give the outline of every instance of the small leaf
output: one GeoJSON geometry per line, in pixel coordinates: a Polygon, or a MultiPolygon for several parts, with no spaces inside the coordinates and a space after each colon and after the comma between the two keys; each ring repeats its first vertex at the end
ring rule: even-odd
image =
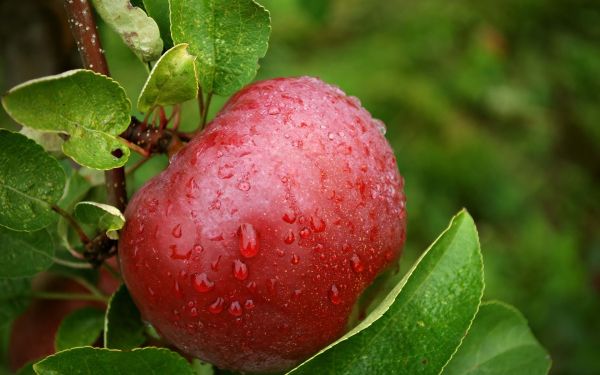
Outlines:
{"type": "Polygon", "coordinates": [[[132,6],[129,0],[93,0],[94,6],[101,18],[115,31],[120,35],[126,45],[144,62],[148,62],[153,61],[159,58],[163,49],[163,43],[160,37],[160,31],[157,23],[140,8],[132,6]]]}
{"type": "Polygon", "coordinates": [[[172,48],[173,44],[170,31],[170,19],[169,0],[143,0],[144,7],[148,15],[152,17],[156,22],[159,28],[162,39],[164,43],[164,49],[172,48]]]}
{"type": "Polygon", "coordinates": [[[145,337],[144,332],[145,328],[138,310],[130,296],[126,287],[123,285],[114,293],[109,302],[107,311],[106,312],[104,334],[104,344],[106,348],[119,349],[125,350],[137,347],[145,341],[145,337]]]}
{"type": "Polygon", "coordinates": [[[191,365],[193,369],[195,375],[214,375],[215,372],[213,366],[209,363],[204,362],[198,359],[193,359],[191,365]]]}
{"type": "Polygon", "coordinates": [[[179,44],[168,51],[161,57],[153,68],[139,97],[137,107],[142,112],[148,112],[157,105],[172,105],[184,102],[197,97],[198,93],[198,82],[194,62],[196,58],[188,53],[186,44],[179,44]]]}
{"type": "Polygon", "coordinates": [[[0,129],[0,225],[16,230],[33,231],[43,228],[51,223],[55,218],[50,206],[60,199],[64,191],[66,175],[57,161],[43,150],[43,148],[23,135],[0,129]]]}
{"type": "Polygon", "coordinates": [[[0,244],[2,244],[2,248],[0,252],[0,278],[15,278],[32,276],[50,267],[53,262],[54,248],[51,236],[45,228],[34,232],[20,232],[0,227],[0,244]]]}
{"type": "Polygon", "coordinates": [[[191,367],[187,361],[180,355],[165,348],[146,347],[125,352],[115,350],[87,347],[82,347],[62,351],[46,358],[33,365],[37,374],[42,375],[70,374],[77,375],[135,374],[154,375],[174,374],[193,375],[191,367]]]}
{"type": "Polygon", "coordinates": [[[552,362],[548,354],[532,334],[525,319],[520,312],[513,307],[499,302],[487,302],[482,305],[468,334],[458,351],[444,370],[443,374],[483,374],[490,375],[513,374],[542,375],[548,373],[552,362]]]}
{"type": "Polygon", "coordinates": [[[105,204],[94,202],[84,201],[86,202],[80,202],[75,205],[75,216],[82,222],[88,224],[93,225],[106,232],[107,236],[112,239],[118,239],[118,235],[117,231],[121,229],[125,222],[125,218],[121,212],[115,207],[105,204]]]}
{"type": "Polygon", "coordinates": [[[104,311],[90,307],[86,307],[75,311],[64,318],[59,327],[55,337],[55,347],[57,351],[60,351],[76,347],[92,345],[96,341],[99,336],[104,324],[104,311]]]}
{"type": "Polygon", "coordinates": [[[18,316],[24,312],[29,304],[30,300],[31,283],[30,279],[24,278],[22,279],[0,279],[0,326],[4,326],[9,324],[18,316]]]}
{"type": "Polygon", "coordinates": [[[381,304],[362,322],[343,337],[292,371],[291,374],[368,374],[375,373],[438,374],[454,353],[468,329],[477,311],[483,291],[483,267],[476,229],[472,219],[465,210],[454,217],[450,225],[424,254],[417,263],[381,304]]]}
{"type": "Polygon", "coordinates": [[[112,79],[88,70],[72,70],[62,74],[29,81],[11,89],[3,99],[3,105],[9,115],[16,121],[25,126],[44,131],[70,134],[69,138],[63,145],[63,152],[82,165],[97,169],[111,169],[126,164],[130,151],[117,137],[129,126],[131,105],[122,87],[112,79]]]}
{"type": "Polygon", "coordinates": [[[196,64],[201,85],[205,93],[213,93],[225,96],[238,90],[253,79],[256,74],[258,67],[257,61],[265,55],[267,50],[270,31],[270,16],[267,10],[252,0],[170,0],[171,20],[171,33],[174,43],[188,43],[190,52],[197,57],[196,64]]]}

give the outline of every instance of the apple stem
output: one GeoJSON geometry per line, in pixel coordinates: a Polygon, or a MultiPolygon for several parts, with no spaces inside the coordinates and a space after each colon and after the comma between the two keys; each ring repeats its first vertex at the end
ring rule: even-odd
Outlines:
{"type": "MultiPolygon", "coordinates": [[[[97,30],[94,14],[88,0],[73,1],[71,0],[64,0],[64,5],[72,34],[76,42],[84,68],[89,69],[104,75],[110,76],[108,66],[97,30]]],[[[105,184],[107,191],[107,200],[109,204],[114,206],[122,211],[126,207],[127,195],[125,183],[125,172],[123,167],[117,168],[105,171],[105,184]]]]}

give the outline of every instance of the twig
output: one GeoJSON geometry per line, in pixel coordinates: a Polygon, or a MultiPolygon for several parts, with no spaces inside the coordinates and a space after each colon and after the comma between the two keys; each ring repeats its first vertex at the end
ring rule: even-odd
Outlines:
{"type": "Polygon", "coordinates": [[[65,211],[57,205],[51,205],[51,209],[56,212],[67,220],[67,221],[71,226],[77,233],[81,241],[85,245],[91,242],[87,234],[83,230],[77,221],[74,219],[72,215],[65,211]]]}
{"type": "MultiPolygon", "coordinates": [[[[72,34],[76,42],[81,59],[84,67],[107,76],[110,75],[107,63],[104,54],[94,18],[93,12],[88,0],[64,0],[64,5],[72,34]]],[[[125,208],[127,197],[125,182],[125,172],[123,167],[119,167],[105,172],[105,183],[107,191],[107,200],[109,204],[114,206],[121,210],[125,208]]]]}

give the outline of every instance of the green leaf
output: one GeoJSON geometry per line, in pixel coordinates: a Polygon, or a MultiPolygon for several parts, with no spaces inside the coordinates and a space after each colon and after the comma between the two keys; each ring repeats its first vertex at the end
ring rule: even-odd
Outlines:
{"type": "Polygon", "coordinates": [[[0,243],[2,247],[0,253],[0,278],[16,278],[32,276],[50,267],[53,263],[53,259],[55,250],[53,244],[51,236],[45,228],[34,232],[20,232],[0,227],[0,243]]]}
{"type": "Polygon", "coordinates": [[[70,134],[69,138],[62,146],[63,152],[82,165],[97,169],[111,169],[125,164],[130,152],[117,136],[127,129],[130,121],[131,104],[122,87],[112,79],[88,70],[72,70],[62,74],[29,81],[13,88],[3,97],[3,105],[9,115],[16,121],[25,126],[44,131],[70,134]]]}
{"type": "Polygon", "coordinates": [[[194,62],[196,58],[188,53],[186,44],[178,44],[165,53],[158,61],[153,68],[139,97],[137,107],[142,112],[148,112],[158,105],[172,105],[184,102],[197,97],[198,93],[198,81],[194,62]]]}
{"type": "Polygon", "coordinates": [[[180,355],[165,348],[146,347],[126,352],[115,350],[87,347],[82,347],[63,351],[48,357],[34,365],[35,372],[40,375],[54,375],[58,374],[81,375],[132,374],[157,375],[171,374],[194,375],[188,362],[180,355]]]}
{"type": "Polygon", "coordinates": [[[148,15],[152,17],[156,22],[160,30],[160,34],[164,43],[164,49],[172,48],[173,44],[170,31],[170,19],[169,0],[143,0],[144,7],[148,15]]]}
{"type": "Polygon", "coordinates": [[[76,347],[92,345],[97,340],[104,325],[104,311],[90,307],[85,307],[71,313],[62,320],[55,337],[55,347],[57,351],[60,351],[76,347]]]}
{"type": "Polygon", "coordinates": [[[174,43],[187,43],[190,47],[190,52],[197,57],[196,64],[201,85],[205,93],[213,93],[225,96],[238,90],[253,79],[258,69],[258,59],[263,57],[267,52],[270,29],[270,16],[267,10],[252,0],[170,0],[171,18],[171,33],[174,43]]]}
{"type": "Polygon", "coordinates": [[[138,310],[130,296],[126,287],[123,284],[113,295],[109,301],[108,308],[106,312],[104,334],[104,344],[106,348],[119,349],[125,350],[137,347],[145,341],[145,337],[144,332],[145,328],[138,310]]]}
{"type": "Polygon", "coordinates": [[[482,305],[468,334],[458,351],[444,370],[443,374],[481,374],[492,375],[496,374],[533,375],[542,375],[548,373],[552,362],[548,354],[532,334],[525,319],[520,312],[513,307],[499,302],[487,302],[482,305]]]}
{"type": "Polygon", "coordinates": [[[126,45],[144,62],[148,62],[153,61],[159,58],[163,49],[163,44],[158,26],[154,19],[150,17],[140,8],[132,6],[129,0],[92,0],[95,8],[102,19],[115,31],[120,35],[126,45]]]}
{"type": "Polygon", "coordinates": [[[9,324],[18,316],[24,312],[29,304],[30,300],[31,283],[30,279],[22,278],[24,279],[0,279],[0,327],[9,324]]]}
{"type": "Polygon", "coordinates": [[[472,219],[465,210],[454,217],[450,225],[424,254],[413,268],[380,305],[362,322],[342,338],[293,370],[292,374],[387,374],[395,373],[418,374],[438,374],[451,357],[468,330],[480,304],[483,288],[483,267],[476,229],[472,219]]]}
{"type": "Polygon", "coordinates": [[[125,222],[125,218],[121,212],[115,207],[105,204],[95,202],[85,201],[76,204],[74,212],[77,219],[84,223],[96,226],[101,230],[106,231],[107,236],[112,239],[118,239],[118,235],[117,231],[121,229],[125,222]]]}
{"type": "Polygon", "coordinates": [[[204,362],[198,359],[193,359],[191,365],[193,369],[195,375],[214,375],[215,372],[213,366],[209,363],[204,362]]]}
{"type": "Polygon", "coordinates": [[[15,230],[33,231],[43,228],[51,223],[55,218],[51,208],[63,195],[66,177],[64,172],[57,161],[43,150],[43,148],[23,135],[0,129],[0,225],[15,230]]]}

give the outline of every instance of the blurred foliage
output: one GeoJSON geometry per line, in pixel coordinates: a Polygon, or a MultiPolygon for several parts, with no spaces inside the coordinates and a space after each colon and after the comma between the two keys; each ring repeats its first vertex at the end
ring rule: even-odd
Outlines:
{"type": "MultiPolygon", "coordinates": [[[[528,319],[536,336],[552,353],[554,374],[600,374],[600,155],[600,4],[595,0],[514,0],[494,1],[394,0],[261,0],[271,12],[273,27],[270,49],[259,73],[260,80],[276,76],[315,75],[360,98],[367,109],[389,126],[387,136],[396,152],[400,170],[406,181],[409,216],[409,234],[401,269],[406,269],[460,207],[467,207],[479,226],[486,267],[486,299],[499,298],[518,307],[528,319]]],[[[124,85],[129,96],[135,101],[148,71],[109,29],[100,27],[112,75],[124,85]]],[[[133,190],[166,165],[166,158],[159,157],[141,167],[128,186],[133,190]]],[[[184,104],[183,129],[192,129],[198,122],[196,103],[184,104]]],[[[0,59],[2,90],[11,79],[10,65],[0,59]]],[[[213,116],[226,99],[215,98],[211,111],[213,116]]]]}

